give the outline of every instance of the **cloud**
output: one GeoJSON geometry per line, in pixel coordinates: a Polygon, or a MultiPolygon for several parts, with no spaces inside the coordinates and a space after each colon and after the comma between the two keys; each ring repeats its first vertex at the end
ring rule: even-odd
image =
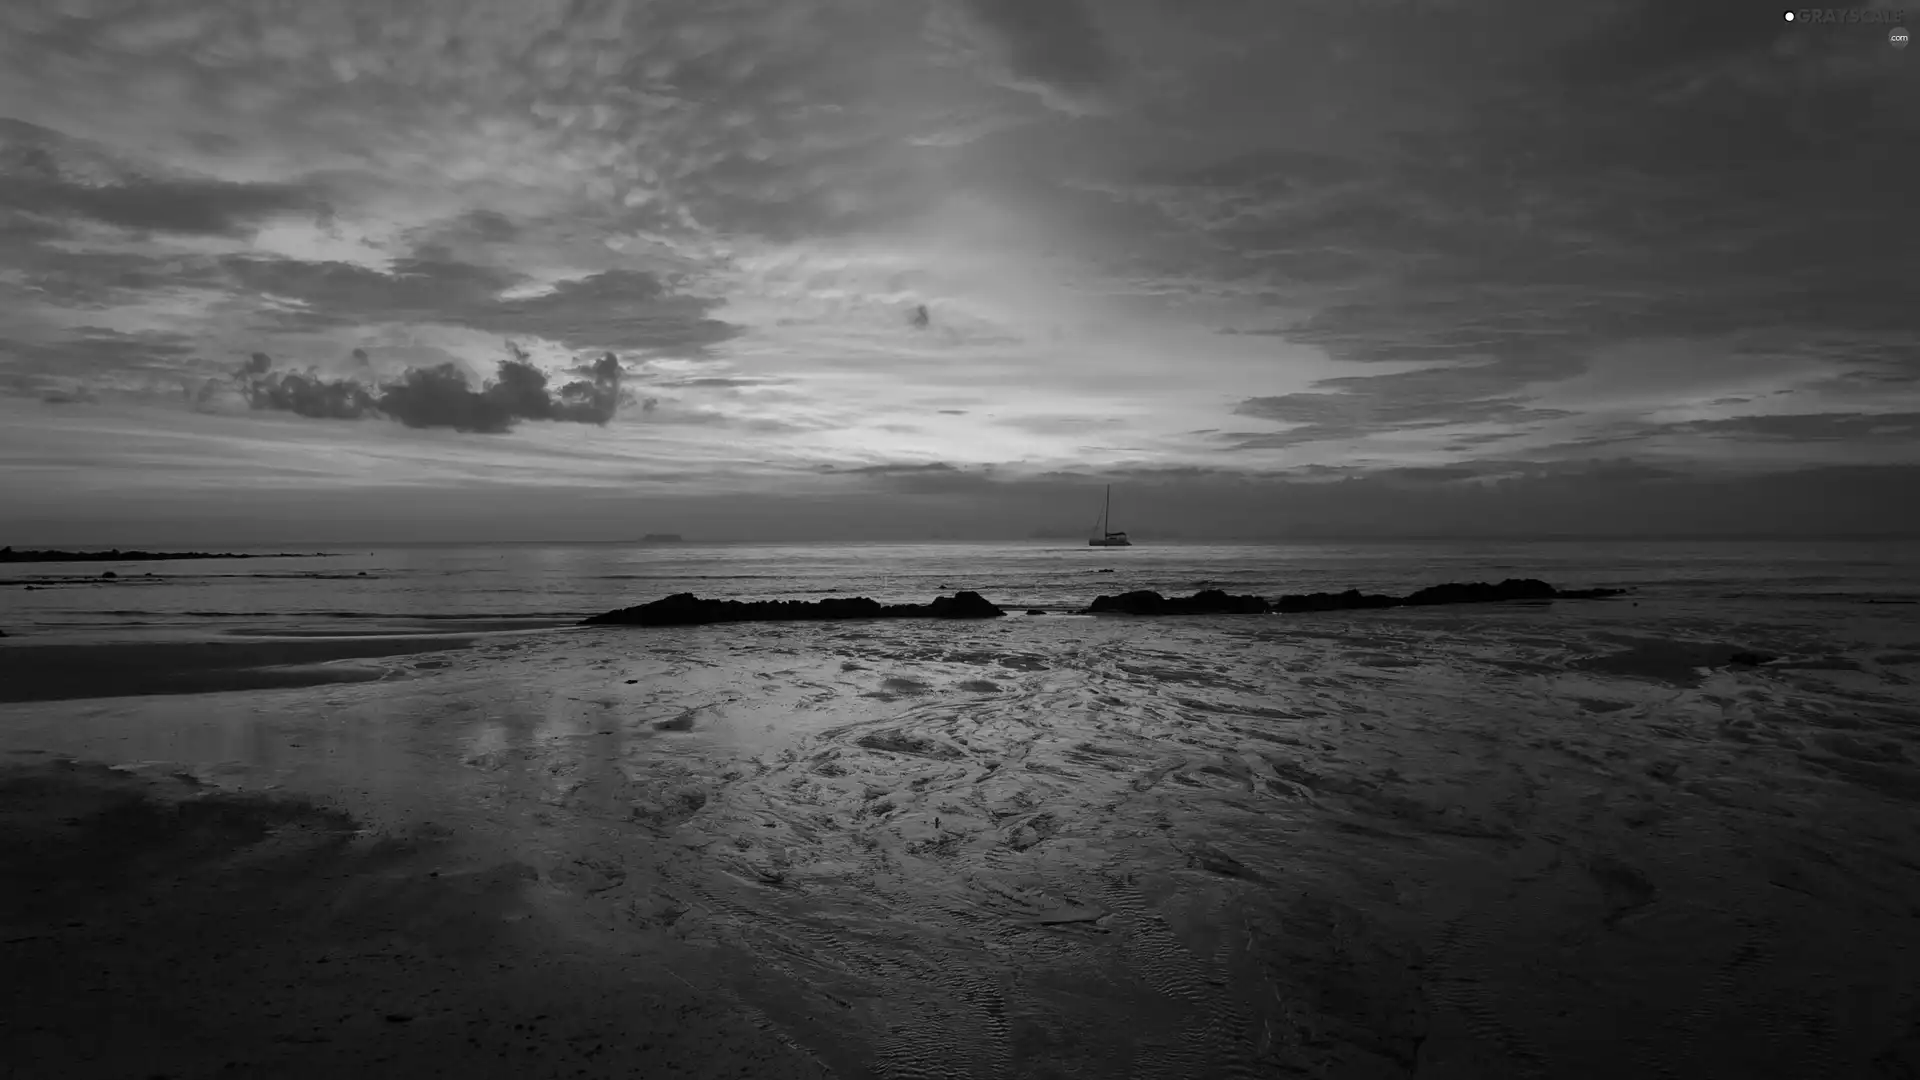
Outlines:
{"type": "Polygon", "coordinates": [[[1528,372],[1560,373],[1565,365],[1553,359],[1525,359],[1432,367],[1386,375],[1340,377],[1316,382],[1314,391],[1244,399],[1234,408],[1234,414],[1293,425],[1288,431],[1268,433],[1235,432],[1220,436],[1236,449],[1276,448],[1326,440],[1351,439],[1392,432],[1463,425],[1498,424],[1509,426],[1508,436],[1519,433],[1527,425],[1577,415],[1565,410],[1538,407],[1516,391],[1525,384],[1528,372]]]}
{"type": "Polygon", "coordinates": [[[605,425],[615,417],[621,398],[623,371],[617,358],[608,353],[586,368],[592,377],[567,383],[556,392],[548,390],[548,376],[533,364],[525,352],[510,344],[511,357],[499,363],[496,377],[475,391],[466,373],[453,363],[408,369],[401,377],[372,388],[353,378],[325,378],[312,371],[271,372],[272,359],[264,353],[254,353],[235,375],[241,391],[251,409],[291,412],[308,418],[354,420],[383,415],[412,428],[448,428],[462,432],[493,434],[509,432],[519,421],[534,420],[605,425]]]}
{"type": "Polygon", "coordinates": [[[236,256],[222,261],[238,283],[264,297],[283,297],[306,305],[301,311],[283,316],[286,323],[308,327],[344,327],[376,322],[432,322],[524,337],[537,337],[579,350],[648,351],[694,355],[738,335],[741,328],[707,316],[721,301],[673,293],[655,274],[633,270],[611,270],[559,283],[546,293],[522,299],[503,299],[501,293],[528,280],[520,274],[434,256],[397,260],[387,272],[348,263],[323,263],[236,256]]]}
{"type": "Polygon", "coordinates": [[[1756,415],[1686,422],[1667,426],[1671,430],[1791,442],[1872,440],[1881,439],[1920,443],[1920,411],[1881,413],[1835,413],[1756,415]]]}
{"type": "Polygon", "coordinates": [[[157,330],[134,332],[96,326],[81,326],[53,339],[0,339],[0,366],[18,392],[32,397],[50,393],[82,402],[99,389],[149,391],[157,387],[174,387],[182,377],[192,377],[198,370],[199,345],[190,334],[157,330]]]}
{"type": "Polygon", "coordinates": [[[1115,63],[1103,35],[1081,0],[963,0],[966,10],[997,44],[1009,75],[1070,93],[1101,89],[1114,75],[1115,63]]]}
{"type": "Polygon", "coordinates": [[[885,490],[911,496],[945,496],[977,494],[994,488],[999,482],[992,469],[959,467],[943,461],[913,463],[891,462],[849,467],[826,467],[819,470],[823,475],[856,477],[873,483],[885,490]]]}
{"type": "Polygon", "coordinates": [[[186,234],[235,236],[241,234],[268,217],[289,212],[312,212],[317,208],[313,195],[296,187],[274,184],[252,184],[199,180],[150,180],[92,185],[16,176],[0,176],[0,201],[22,210],[57,218],[72,216],[125,228],[186,234]]]}
{"type": "MultiPolygon", "coordinates": [[[[116,156],[38,125],[0,118],[0,206],[57,222],[78,220],[127,229],[197,236],[240,236],[272,216],[293,213],[311,215],[324,210],[324,202],[315,192],[297,184],[234,181],[187,175],[159,176],[141,173],[116,156]]],[[[37,230],[43,238],[60,227],[41,225],[37,230]]]]}
{"type": "MultiPolygon", "coordinates": [[[[1920,372],[1906,246],[1889,242],[1900,192],[1920,188],[1905,61],[1852,27],[1789,28],[1717,0],[1676,12],[1639,0],[1358,5],[1322,0],[940,0],[936,3],[424,0],[400,20],[366,20],[341,0],[311,0],[265,20],[227,18],[214,0],[179,0],[158,17],[141,5],[82,3],[57,20],[0,6],[0,146],[0,376],[28,436],[136,406],[117,393],[218,380],[199,410],[144,400],[210,440],[229,430],[364,461],[363,481],[425,471],[365,446],[458,447],[461,483],[566,482],[667,460],[711,490],[832,482],[875,498],[924,490],[977,514],[1019,474],[1072,464],[1108,468],[1165,496],[1158,513],[1234,515],[1266,494],[1332,519],[1465,514],[1486,487],[1559,506],[1560,490],[1611,496],[1628,482],[1574,471],[1574,461],[1622,458],[1656,469],[1786,470],[1825,461],[1906,461],[1920,372]],[[519,433],[499,441],[424,439],[405,425],[519,433]],[[810,470],[878,461],[947,463],[844,474],[810,470]],[[234,360],[256,348],[280,360],[233,381],[234,360]],[[35,399],[90,392],[95,405],[51,410],[35,399]],[[283,413],[394,422],[288,424],[283,413]],[[1222,495],[1214,504],[1180,502],[1181,484],[1222,495]],[[501,365],[491,351],[502,336],[525,348],[501,365]],[[591,441],[560,423],[609,423],[591,441]]],[[[1074,497],[1092,474],[1059,478],[1049,497],[1074,497]]]]}
{"type": "Polygon", "coordinates": [[[246,379],[241,388],[251,408],[284,411],[315,419],[360,419],[377,410],[375,395],[358,383],[350,380],[327,380],[311,372],[284,372],[274,375],[246,379]]]}

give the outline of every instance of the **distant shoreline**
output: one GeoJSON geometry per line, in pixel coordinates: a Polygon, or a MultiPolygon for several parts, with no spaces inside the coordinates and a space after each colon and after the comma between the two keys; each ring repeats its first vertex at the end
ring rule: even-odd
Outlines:
{"type": "Polygon", "coordinates": [[[17,551],[9,547],[0,550],[0,563],[110,562],[224,559],[331,557],[330,553],[258,553],[158,552],[139,550],[76,551],[45,549],[17,551]]]}

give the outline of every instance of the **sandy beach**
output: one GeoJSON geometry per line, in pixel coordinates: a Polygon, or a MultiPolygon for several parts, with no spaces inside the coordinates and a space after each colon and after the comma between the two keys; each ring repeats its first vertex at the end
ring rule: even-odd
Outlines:
{"type": "Polygon", "coordinates": [[[1915,863],[1920,635],[1909,605],[1669,602],[1642,600],[1225,618],[1009,617],[986,624],[870,623],[580,629],[479,637],[454,650],[320,661],[375,675],[364,683],[0,705],[7,774],[6,878],[36,883],[5,908],[8,980],[9,1056],[26,1075],[126,1076],[132,1063],[164,1075],[833,1076],[1777,1077],[1903,1075],[1920,1064],[1912,1010],[1920,869],[1915,863]],[[156,999],[166,1008],[102,1041],[100,1010],[131,1017],[156,999]],[[1727,664],[1736,649],[1778,656],[1757,668],[1727,664]]]}

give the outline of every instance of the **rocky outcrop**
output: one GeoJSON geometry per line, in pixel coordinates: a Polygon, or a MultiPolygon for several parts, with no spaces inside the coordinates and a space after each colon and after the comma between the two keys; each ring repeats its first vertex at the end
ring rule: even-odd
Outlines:
{"type": "Polygon", "coordinates": [[[1265,598],[1249,595],[1234,596],[1217,589],[1200,591],[1189,597],[1163,597],[1155,591],[1141,590],[1113,596],[1098,596],[1086,610],[1090,613],[1118,613],[1142,615],[1259,614],[1271,610],[1265,598]]]}
{"type": "Polygon", "coordinates": [[[607,612],[584,619],[583,625],[627,625],[660,626],[759,621],[813,621],[898,618],[991,618],[1006,613],[973,591],[962,591],[950,597],[942,596],[925,605],[883,605],[867,597],[829,598],[816,601],[747,601],[702,599],[690,593],[676,594],[650,603],[607,612]]]}
{"type": "Polygon", "coordinates": [[[1361,593],[1358,589],[1343,592],[1284,595],[1273,601],[1273,610],[1284,613],[1370,609],[1451,604],[1562,599],[1597,599],[1625,594],[1626,590],[1602,588],[1575,590],[1559,590],[1539,579],[1507,579],[1495,584],[1480,582],[1443,584],[1422,589],[1402,597],[1361,593]]]}
{"type": "Polygon", "coordinates": [[[1273,610],[1286,613],[1397,607],[1402,603],[1401,598],[1379,594],[1364,594],[1355,588],[1339,593],[1319,593],[1283,595],[1273,601],[1273,610]]]}

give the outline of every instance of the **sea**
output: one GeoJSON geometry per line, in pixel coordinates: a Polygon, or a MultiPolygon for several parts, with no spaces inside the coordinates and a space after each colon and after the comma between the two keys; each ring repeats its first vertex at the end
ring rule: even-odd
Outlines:
{"type": "MultiPolygon", "coordinates": [[[[1601,586],[1653,591],[1675,599],[1920,600],[1920,544],[1912,540],[1687,540],[1375,543],[1150,543],[1114,550],[1065,541],[884,543],[513,543],[334,547],[317,556],[149,562],[20,563],[0,565],[0,631],[45,642],[209,640],[235,636],[341,636],[524,631],[571,624],[588,615],[681,593],[724,599],[807,599],[864,595],[885,603],[924,602],[939,594],[972,589],[1007,609],[1074,610],[1101,594],[1143,589],[1182,595],[1209,588],[1261,595],[1347,590],[1400,593],[1443,582],[1535,577],[1562,588],[1601,586]]],[[[235,554],[272,555],[280,548],[231,549],[235,554]]]]}

